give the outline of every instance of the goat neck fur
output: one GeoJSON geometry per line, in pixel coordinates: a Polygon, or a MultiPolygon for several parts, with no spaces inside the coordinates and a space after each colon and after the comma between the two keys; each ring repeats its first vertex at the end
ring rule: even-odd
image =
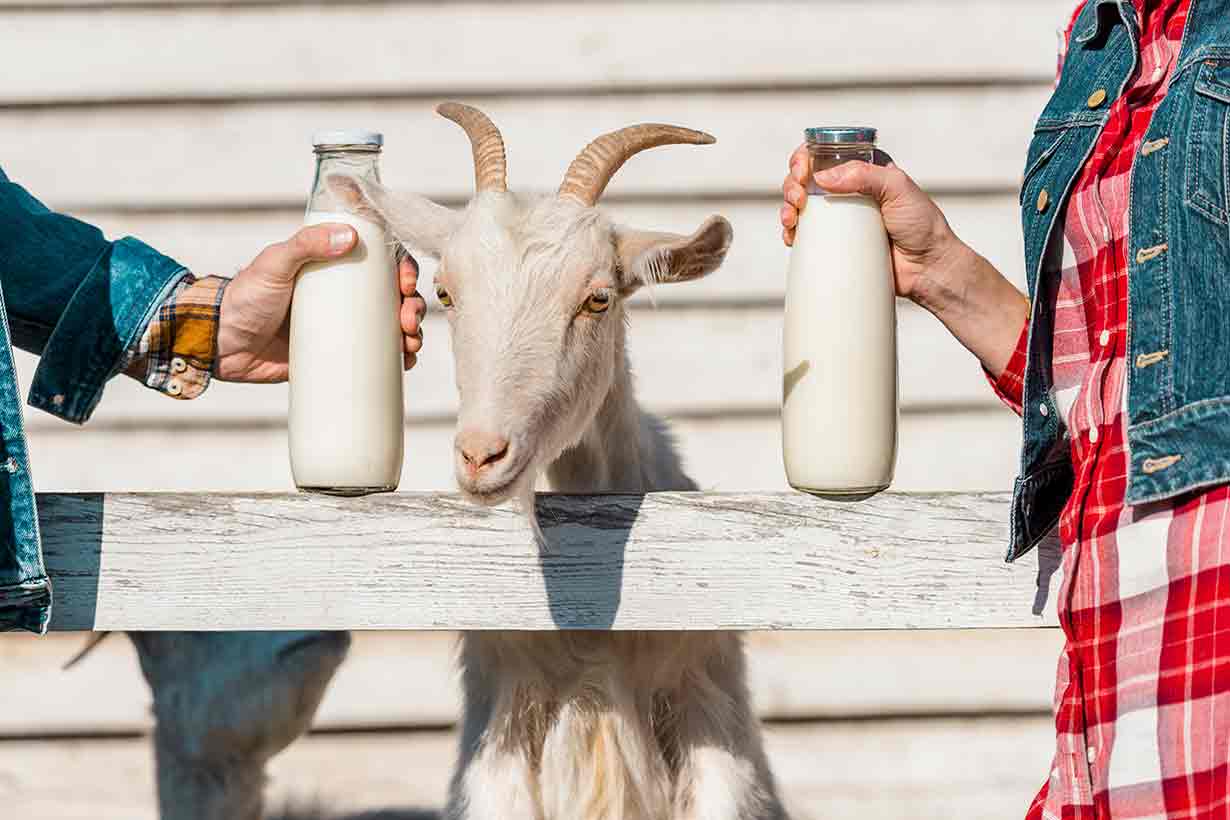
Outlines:
{"type": "MultiPolygon", "coordinates": [[[[329,181],[344,205],[385,226],[396,241],[441,260],[435,286],[449,319],[460,401],[455,467],[459,486],[474,501],[488,505],[518,496],[532,517],[534,484],[542,474],[556,491],[599,493],[693,489],[664,423],[643,412],[635,399],[626,348],[626,299],[640,287],[697,280],[720,266],[733,236],[727,220],[712,216],[691,237],[615,226],[594,204],[617,168],[638,150],[666,143],[712,143],[710,136],[674,126],[638,125],[599,137],[576,157],[557,196],[521,196],[507,191],[502,137],[486,117],[466,106],[448,104],[439,111],[465,128],[474,144],[478,193],[465,210],[451,211],[421,197],[391,192],[372,180],[340,176],[329,181]]],[[[460,754],[445,815],[448,820],[767,820],[782,816],[746,687],[740,636],[730,633],[466,633],[461,648],[465,702],[460,754]]]]}

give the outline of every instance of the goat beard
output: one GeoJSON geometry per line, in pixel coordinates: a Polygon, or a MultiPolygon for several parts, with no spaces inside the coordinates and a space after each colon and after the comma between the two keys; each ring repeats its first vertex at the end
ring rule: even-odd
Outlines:
{"type": "Polygon", "coordinates": [[[553,551],[542,530],[536,507],[536,493],[535,480],[532,475],[528,480],[522,480],[515,491],[515,496],[529,525],[540,555],[550,555],[553,551]]]}

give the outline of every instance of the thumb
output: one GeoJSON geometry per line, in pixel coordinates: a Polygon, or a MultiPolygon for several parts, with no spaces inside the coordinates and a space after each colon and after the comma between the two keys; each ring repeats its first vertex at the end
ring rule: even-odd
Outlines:
{"type": "Polygon", "coordinates": [[[895,167],[883,167],[860,161],[851,161],[817,173],[814,177],[817,185],[826,192],[837,194],[860,194],[876,199],[881,205],[892,196],[895,182],[900,173],[895,167]]]}
{"type": "Polygon", "coordinates": [[[301,267],[309,262],[326,260],[344,255],[354,248],[357,242],[357,234],[352,227],[343,223],[324,223],[302,228],[288,240],[269,246],[254,261],[251,267],[260,270],[271,278],[290,281],[301,267]]]}

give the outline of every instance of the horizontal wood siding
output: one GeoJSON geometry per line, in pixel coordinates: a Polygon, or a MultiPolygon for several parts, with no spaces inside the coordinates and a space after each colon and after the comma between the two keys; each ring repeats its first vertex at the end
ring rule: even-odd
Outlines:
{"type": "MultiPolygon", "coordinates": [[[[1001,820],[1021,814],[1045,776],[1053,747],[1051,720],[1044,716],[999,718],[953,718],[930,721],[898,720],[771,726],[766,733],[767,752],[780,790],[793,820],[933,820],[1001,820]]],[[[451,732],[419,732],[314,736],[298,742],[271,763],[269,789],[271,802],[319,800],[342,816],[370,809],[405,808],[407,813],[391,815],[388,820],[436,820],[436,814],[412,814],[408,810],[441,808],[457,744],[451,732]]],[[[143,741],[130,739],[7,742],[0,745],[0,791],[14,816],[63,820],[154,820],[151,754],[143,741]]]]}
{"type": "MultiPolygon", "coordinates": [[[[747,635],[750,683],[758,714],[766,720],[803,720],[1016,713],[1044,714],[1049,711],[1054,661],[1064,637],[1055,629],[1013,629],[1009,630],[913,631],[754,632],[747,635]]],[[[148,692],[129,641],[119,634],[103,642],[87,659],[65,671],[61,668],[85,643],[87,635],[54,634],[43,639],[20,635],[0,636],[0,703],[22,702],[21,710],[0,710],[0,740],[45,735],[91,735],[144,732],[152,727],[148,692]]],[[[459,690],[455,661],[456,634],[445,632],[368,632],[355,632],[349,657],[326,693],[315,726],[330,731],[451,726],[459,716],[459,690]]]]}

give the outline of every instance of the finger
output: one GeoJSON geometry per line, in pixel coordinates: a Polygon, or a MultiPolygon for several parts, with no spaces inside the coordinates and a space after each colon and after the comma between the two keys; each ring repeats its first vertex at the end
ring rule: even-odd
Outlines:
{"type": "Polygon", "coordinates": [[[416,333],[411,335],[405,335],[403,338],[403,347],[405,352],[410,353],[417,353],[422,349],[423,343],[423,336],[421,330],[416,333]]]}
{"type": "Polygon", "coordinates": [[[795,229],[789,228],[784,228],[783,231],[782,236],[784,244],[788,247],[792,247],[795,236],[795,229]]]}
{"type": "Polygon", "coordinates": [[[874,198],[882,204],[898,192],[904,177],[900,170],[881,167],[860,161],[851,161],[815,174],[816,183],[827,192],[839,194],[860,194],[874,198]]]}
{"type": "Polygon", "coordinates": [[[417,355],[413,353],[404,353],[403,359],[404,363],[404,369],[408,371],[412,369],[417,364],[417,355]]]}
{"type": "Polygon", "coordinates": [[[407,299],[402,302],[399,314],[401,329],[404,335],[414,335],[420,331],[423,316],[425,312],[425,304],[420,311],[421,296],[420,299],[407,299]]]}
{"type": "Polygon", "coordinates": [[[357,244],[357,234],[351,226],[341,223],[323,223],[301,229],[287,241],[269,246],[257,256],[251,267],[260,268],[263,272],[276,278],[289,280],[308,262],[325,260],[341,256],[349,252],[357,244]]]}
{"type": "Polygon", "coordinates": [[[780,222],[784,228],[789,229],[793,228],[797,225],[798,211],[789,205],[783,205],[780,210],[779,215],[780,222]]]}
{"type": "Polygon", "coordinates": [[[416,291],[419,272],[418,266],[416,260],[407,253],[402,255],[399,265],[399,284],[402,295],[408,297],[413,295],[416,291]]]}
{"type": "Polygon", "coordinates": [[[789,161],[789,172],[788,176],[792,178],[797,182],[801,184],[805,181],[810,166],[810,162],[807,149],[805,144],[801,144],[792,154],[789,161]]]}
{"type": "Polygon", "coordinates": [[[807,194],[806,190],[803,185],[799,183],[792,178],[787,178],[783,185],[783,196],[786,202],[792,206],[797,210],[801,210],[804,206],[807,194]]]}

